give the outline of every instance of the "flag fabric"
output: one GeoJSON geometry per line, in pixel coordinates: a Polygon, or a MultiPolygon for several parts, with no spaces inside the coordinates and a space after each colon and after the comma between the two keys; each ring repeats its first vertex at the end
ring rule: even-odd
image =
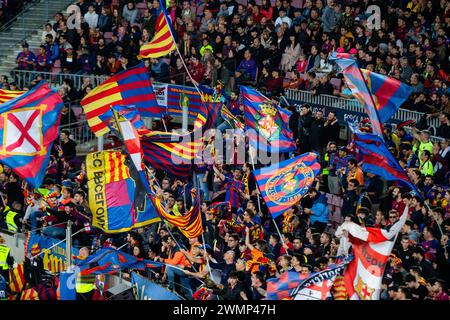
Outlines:
{"type": "MultiPolygon", "coordinates": [[[[346,290],[350,299],[355,300],[378,300],[381,292],[381,285],[385,267],[393,247],[398,234],[407,219],[409,206],[406,206],[398,221],[391,226],[388,230],[379,228],[362,227],[352,222],[345,222],[340,226],[336,232],[337,237],[343,236],[352,246],[352,251],[354,258],[347,267],[344,273],[344,280],[346,290]],[[349,232],[348,240],[345,235],[344,231],[349,232]]],[[[340,243],[343,245],[344,241],[340,243]]]]}
{"type": "Polygon", "coordinates": [[[107,233],[119,233],[160,221],[153,206],[147,194],[138,171],[132,166],[130,158],[117,151],[104,151],[88,154],[86,160],[90,207],[93,215],[93,226],[97,227],[107,233]]]}
{"type": "Polygon", "coordinates": [[[152,132],[142,135],[141,140],[144,156],[144,160],[148,162],[154,169],[166,171],[166,173],[181,180],[186,180],[191,172],[192,164],[194,158],[203,149],[203,144],[201,141],[201,132],[181,134],[156,131],[152,131],[152,132]]]}
{"type": "Polygon", "coordinates": [[[358,152],[358,160],[363,162],[362,167],[363,171],[378,175],[389,181],[402,181],[412,189],[417,195],[421,197],[420,193],[404,171],[398,162],[388,149],[381,137],[375,134],[365,133],[358,130],[353,126],[349,125],[353,133],[353,139],[354,145],[358,152]]]}
{"type": "Polygon", "coordinates": [[[253,129],[248,132],[249,141],[254,147],[272,152],[288,152],[296,150],[296,145],[293,139],[293,135],[288,126],[289,120],[291,113],[277,105],[275,105],[266,97],[256,90],[244,86],[240,86],[242,101],[244,106],[245,122],[247,129],[253,129]]]}
{"type": "Polygon", "coordinates": [[[32,288],[25,289],[22,293],[20,297],[20,300],[39,300],[39,297],[38,292],[34,287],[30,287],[32,288]]]}
{"type": "Polygon", "coordinates": [[[58,136],[58,128],[60,121],[63,102],[59,94],[54,90],[49,88],[47,83],[41,81],[36,87],[24,94],[1,105],[0,106],[0,143],[1,147],[0,156],[0,161],[12,169],[20,178],[24,179],[32,186],[36,188],[40,186],[45,175],[53,143],[58,136]]]}
{"type": "Polygon", "coordinates": [[[350,56],[345,54],[341,54],[333,52],[330,57],[330,61],[335,61],[341,69],[347,84],[351,90],[353,95],[364,105],[372,126],[373,132],[383,138],[383,131],[382,124],[392,117],[393,114],[397,111],[400,106],[408,97],[412,91],[411,87],[396,80],[388,77],[365,70],[361,70],[358,66],[356,61],[350,56]]]}
{"type": "Polygon", "coordinates": [[[152,197],[153,202],[156,209],[158,213],[162,218],[166,220],[171,224],[179,228],[180,231],[188,238],[192,238],[200,236],[203,232],[202,218],[201,214],[200,205],[200,199],[198,194],[194,190],[191,192],[194,199],[193,204],[189,211],[185,215],[181,216],[177,216],[173,215],[166,210],[160,198],[156,197],[152,197]]]}
{"type": "Polygon", "coordinates": [[[387,122],[396,112],[412,93],[412,87],[396,79],[364,69],[361,69],[368,88],[371,93],[374,100],[377,112],[382,123],[387,122]]]}
{"type": "Polygon", "coordinates": [[[274,219],[279,216],[285,211],[300,201],[302,197],[312,185],[315,177],[320,171],[321,167],[318,161],[316,153],[306,153],[295,158],[286,160],[267,167],[255,170],[254,173],[261,195],[264,199],[271,214],[274,219]]]}
{"type": "Polygon", "coordinates": [[[0,89],[0,104],[4,103],[17,97],[25,93],[27,91],[16,91],[6,90],[0,89]]]}
{"type": "Polygon", "coordinates": [[[267,300],[291,300],[290,297],[293,291],[302,281],[308,277],[308,275],[303,274],[293,271],[287,271],[282,274],[279,278],[273,278],[267,279],[267,300]]]}
{"type": "Polygon", "coordinates": [[[148,43],[141,46],[139,54],[139,58],[158,58],[166,55],[170,53],[171,51],[176,50],[176,44],[173,37],[167,18],[166,13],[162,10],[157,19],[155,27],[155,34],[152,40],[148,43]]]}
{"type": "Polygon", "coordinates": [[[194,131],[198,130],[202,130],[203,133],[212,128],[218,116],[219,112],[221,108],[221,103],[212,101],[203,101],[201,105],[200,111],[194,123],[194,131]]]}
{"type": "Polygon", "coordinates": [[[115,74],[107,80],[92,90],[81,100],[81,104],[86,115],[86,118],[91,129],[98,137],[109,132],[108,126],[101,120],[100,116],[106,112],[112,107],[118,105],[135,105],[138,111],[142,117],[161,117],[166,110],[158,105],[156,96],[153,89],[148,72],[143,62],[136,66],[115,74]]]}
{"type": "Polygon", "coordinates": [[[294,300],[328,300],[332,298],[331,290],[335,281],[336,277],[342,275],[346,266],[352,261],[353,257],[350,256],[340,261],[340,263],[330,265],[327,269],[312,274],[301,283],[292,291],[291,296],[294,300]]]}
{"type": "Polygon", "coordinates": [[[26,283],[25,278],[23,262],[19,264],[14,268],[9,270],[10,280],[9,287],[12,292],[17,293],[21,293],[26,283]]]}
{"type": "Polygon", "coordinates": [[[77,259],[74,263],[79,269],[80,275],[101,274],[113,274],[123,269],[135,269],[144,270],[147,268],[154,268],[164,266],[164,264],[162,263],[150,260],[145,260],[141,258],[137,258],[134,256],[117,250],[112,248],[102,248],[89,256],[84,260],[77,259]]]}

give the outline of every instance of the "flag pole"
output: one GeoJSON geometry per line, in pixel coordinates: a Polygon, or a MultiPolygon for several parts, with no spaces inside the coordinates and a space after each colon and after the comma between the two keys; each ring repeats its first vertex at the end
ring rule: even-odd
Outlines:
{"type": "MultiPolygon", "coordinates": [[[[280,238],[280,240],[284,247],[285,243],[281,233],[273,217],[271,217],[271,221],[272,220],[275,227],[280,238]]],[[[253,154],[252,152],[248,152],[250,157],[253,170],[254,173],[255,169],[253,154]]],[[[261,207],[260,199],[259,195],[257,195],[257,199],[259,212],[262,212],[261,207]]],[[[286,249],[286,253],[289,257],[289,254],[286,249]]],[[[248,147],[253,149],[251,145],[248,147]]],[[[258,184],[256,184],[258,188],[259,188],[258,184]]]]}
{"type": "Polygon", "coordinates": [[[177,43],[175,42],[175,38],[172,31],[172,27],[168,20],[167,21],[166,10],[164,6],[163,7],[163,12],[164,18],[166,22],[169,27],[169,31],[175,44],[176,48],[176,50],[178,54],[187,73],[191,79],[194,86],[200,95],[202,101],[203,101],[203,97],[201,92],[197,85],[197,83],[193,78],[182,56],[177,43]]]}

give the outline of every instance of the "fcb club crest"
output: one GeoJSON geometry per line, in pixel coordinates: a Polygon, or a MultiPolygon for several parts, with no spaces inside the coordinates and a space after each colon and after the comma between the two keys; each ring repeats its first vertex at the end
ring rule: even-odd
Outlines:
{"type": "Polygon", "coordinates": [[[265,103],[260,106],[260,108],[262,115],[257,121],[257,128],[259,133],[268,141],[270,141],[278,139],[281,128],[280,118],[276,117],[277,113],[277,108],[267,103],[265,103]]]}
{"type": "Polygon", "coordinates": [[[1,154],[6,155],[45,155],[47,151],[43,145],[42,122],[42,113],[46,106],[36,106],[38,107],[24,108],[3,113],[1,121],[4,129],[3,135],[3,140],[4,142],[1,149],[1,154]]]}
{"type": "Polygon", "coordinates": [[[365,300],[372,300],[372,297],[375,291],[375,289],[371,288],[364,282],[362,278],[358,275],[357,283],[355,287],[355,290],[360,298],[360,299],[365,300]]]}
{"type": "Polygon", "coordinates": [[[269,199],[273,202],[280,205],[293,205],[299,201],[304,193],[305,193],[314,180],[314,170],[309,166],[307,166],[302,162],[293,163],[283,168],[281,172],[269,178],[266,184],[266,192],[269,199]]]}

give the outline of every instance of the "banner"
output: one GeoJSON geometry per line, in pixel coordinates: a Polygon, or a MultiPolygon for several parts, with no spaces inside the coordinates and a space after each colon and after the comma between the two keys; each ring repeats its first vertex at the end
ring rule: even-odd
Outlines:
{"type": "MultiPolygon", "coordinates": [[[[27,247],[25,249],[26,253],[31,253],[32,250],[35,251],[38,245],[40,252],[44,252],[40,256],[43,260],[43,265],[44,269],[53,273],[58,273],[66,270],[66,246],[65,242],[59,244],[55,246],[54,245],[60,241],[56,239],[45,236],[38,234],[32,233],[30,236],[27,247]]],[[[79,249],[72,247],[72,256],[77,256],[79,249]]]]}
{"type": "Polygon", "coordinates": [[[131,276],[133,292],[134,296],[136,300],[183,300],[181,297],[161,286],[141,276],[134,272],[132,272],[131,276]]]}
{"type": "Polygon", "coordinates": [[[340,264],[330,266],[325,270],[312,274],[301,283],[299,284],[297,288],[292,291],[291,297],[295,300],[327,300],[331,298],[331,293],[330,291],[336,277],[342,275],[346,266],[353,260],[353,256],[349,256],[339,263],[340,264]]]}
{"type": "Polygon", "coordinates": [[[160,221],[152,204],[145,192],[144,187],[139,188],[140,177],[138,172],[131,164],[131,159],[126,157],[121,152],[115,151],[104,151],[87,154],[86,161],[90,207],[93,217],[93,221],[92,225],[102,230],[107,233],[117,233],[124,232],[156,222],[160,221]]]}

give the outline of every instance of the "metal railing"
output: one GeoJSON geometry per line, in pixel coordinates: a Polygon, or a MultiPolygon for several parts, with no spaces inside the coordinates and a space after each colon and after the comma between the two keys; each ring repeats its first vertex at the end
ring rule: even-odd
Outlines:
{"type": "MultiPolygon", "coordinates": [[[[358,100],[354,99],[347,99],[339,97],[327,95],[313,95],[311,92],[298,90],[286,90],[286,97],[291,100],[300,101],[307,103],[315,104],[333,108],[339,108],[348,111],[352,112],[365,113],[365,109],[358,100]]],[[[418,112],[404,109],[400,109],[394,114],[393,119],[403,122],[403,121],[412,120],[419,122],[423,115],[423,113],[418,112]]],[[[428,119],[428,124],[436,128],[439,127],[439,120],[436,118],[428,119]]]]}
{"type": "Polygon", "coordinates": [[[21,39],[15,42],[13,40],[10,44],[10,46],[14,46],[26,40],[29,36],[27,29],[29,29],[29,14],[31,13],[38,12],[42,13],[42,24],[37,23],[33,28],[38,28],[48,22],[50,19],[56,12],[53,7],[50,6],[50,4],[58,4],[62,7],[67,6],[74,2],[73,0],[35,0],[27,5],[22,9],[22,11],[12,18],[7,22],[0,27],[0,32],[5,31],[13,27],[21,29],[21,39]]]}
{"type": "MultiPolygon", "coordinates": [[[[72,80],[75,88],[80,88],[85,79],[89,79],[91,85],[95,87],[110,77],[103,76],[76,74],[64,74],[60,73],[44,72],[21,70],[12,70],[11,75],[15,80],[19,87],[26,86],[39,75],[46,79],[52,87],[57,87],[61,85],[64,79],[68,78],[72,80]]],[[[294,90],[288,89],[285,95],[287,99],[307,103],[315,104],[327,107],[340,109],[351,112],[365,114],[365,109],[357,99],[347,99],[339,97],[327,95],[313,95],[311,92],[298,90],[294,90]]],[[[393,117],[394,120],[401,121],[414,120],[418,122],[424,114],[419,112],[403,109],[399,109],[393,117]]],[[[90,131],[84,119],[84,124],[79,124],[80,130],[75,136],[81,143],[90,142],[85,133],[90,131]]],[[[435,118],[428,119],[428,124],[435,128],[439,128],[439,120],[435,118]]],[[[438,137],[433,137],[434,142],[442,139],[438,137]]]]}

